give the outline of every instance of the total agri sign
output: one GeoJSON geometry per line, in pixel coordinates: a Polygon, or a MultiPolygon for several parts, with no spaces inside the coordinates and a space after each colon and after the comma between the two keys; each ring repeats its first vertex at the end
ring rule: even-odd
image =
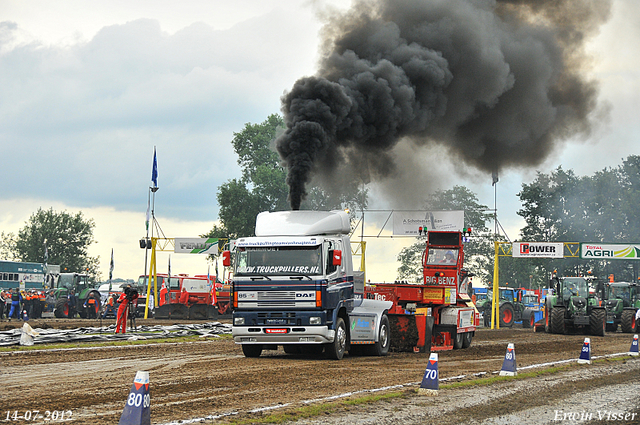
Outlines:
{"type": "Polygon", "coordinates": [[[590,243],[580,243],[580,259],[596,259],[619,260],[640,260],[640,245],[624,244],[612,244],[590,243]]]}

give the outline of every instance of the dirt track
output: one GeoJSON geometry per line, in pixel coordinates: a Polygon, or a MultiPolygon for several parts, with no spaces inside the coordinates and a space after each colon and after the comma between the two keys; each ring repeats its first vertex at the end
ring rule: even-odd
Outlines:
{"type": "MultiPolygon", "coordinates": [[[[7,410],[23,412],[27,410],[69,410],[73,412],[74,423],[99,424],[116,424],[120,416],[137,370],[150,371],[152,424],[239,412],[234,418],[252,416],[246,412],[254,409],[290,403],[296,408],[304,401],[339,395],[343,393],[420,382],[425,369],[429,354],[393,353],[386,357],[346,357],[341,361],[287,355],[282,351],[266,351],[257,359],[244,358],[241,349],[231,341],[218,339],[199,342],[128,347],[113,347],[1,354],[3,390],[0,394],[0,414],[4,415],[7,410]]],[[[583,335],[551,335],[520,329],[479,330],[469,349],[440,352],[439,372],[441,378],[500,370],[508,342],[514,342],[518,367],[578,357],[584,340],[583,335]]],[[[601,337],[592,337],[592,356],[629,351],[632,335],[617,333],[601,337]]],[[[630,369],[616,374],[610,385],[628,382],[630,376],[640,376],[640,360],[625,361],[630,369]]],[[[224,417],[214,423],[225,422],[224,417]]],[[[408,392],[416,387],[406,387],[408,392]]]]}

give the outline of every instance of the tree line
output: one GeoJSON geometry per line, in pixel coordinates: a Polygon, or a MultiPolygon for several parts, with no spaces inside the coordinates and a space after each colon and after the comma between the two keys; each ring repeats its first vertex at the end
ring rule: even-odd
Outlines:
{"type": "MultiPolygon", "coordinates": [[[[560,167],[547,174],[539,172],[532,183],[523,183],[518,196],[523,206],[517,212],[526,222],[519,235],[520,241],[640,243],[640,156],[630,155],[619,166],[606,168],[590,176],[578,176],[572,171],[560,167]]],[[[259,212],[289,210],[286,171],[274,146],[275,139],[285,128],[282,117],[275,113],[259,124],[247,123],[241,131],[233,134],[232,144],[242,173],[240,178],[229,180],[218,187],[216,196],[219,207],[219,221],[203,237],[227,237],[231,239],[254,234],[255,218],[259,212]]],[[[87,247],[94,242],[93,231],[95,224],[92,219],[87,219],[81,214],[38,209],[16,234],[0,233],[0,258],[31,262],[44,262],[46,238],[49,264],[59,264],[64,271],[85,272],[99,278],[98,258],[88,256],[87,247]]],[[[471,241],[465,244],[465,266],[484,283],[493,280],[494,235],[489,226],[493,227],[493,213],[487,206],[480,203],[476,194],[466,187],[458,185],[451,188],[439,190],[426,196],[423,204],[424,210],[465,210],[465,226],[473,228],[471,241]]],[[[577,258],[553,259],[518,259],[505,257],[500,259],[500,282],[520,287],[545,287],[552,269],[564,275],[575,275],[590,272],[602,278],[613,273],[617,280],[635,281],[638,277],[638,263],[631,261],[581,260],[577,258]]],[[[348,208],[352,211],[367,210],[368,194],[364,182],[348,181],[338,189],[327,189],[321,181],[313,181],[300,209],[323,210],[348,208]]],[[[400,266],[397,272],[397,279],[417,282],[422,279],[420,262],[425,245],[424,237],[417,237],[415,243],[402,249],[397,256],[400,266]]]]}

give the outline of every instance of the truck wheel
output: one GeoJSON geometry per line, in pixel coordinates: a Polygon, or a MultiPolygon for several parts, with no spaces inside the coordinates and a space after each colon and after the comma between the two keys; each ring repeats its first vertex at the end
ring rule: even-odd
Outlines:
{"type": "Polygon", "coordinates": [[[379,335],[379,341],[374,344],[371,348],[371,354],[377,356],[384,356],[388,354],[390,343],[390,330],[389,321],[387,315],[383,315],[380,322],[379,335]]]}
{"type": "Polygon", "coordinates": [[[244,344],[242,345],[242,349],[244,356],[250,358],[255,358],[260,356],[263,348],[262,345],[258,344],[244,344]]]}
{"type": "Polygon", "coordinates": [[[463,340],[464,334],[462,333],[456,333],[453,337],[453,348],[456,349],[461,349],[463,346],[463,340]]]}
{"type": "Polygon", "coordinates": [[[333,342],[326,345],[325,349],[325,353],[327,357],[331,359],[338,360],[342,359],[346,350],[347,342],[347,333],[344,321],[341,317],[338,317],[336,322],[335,329],[335,337],[333,342]]]}
{"type": "Polygon", "coordinates": [[[591,334],[597,336],[605,336],[606,318],[606,313],[604,309],[593,309],[589,318],[591,334]]]}
{"type": "Polygon", "coordinates": [[[68,300],[64,298],[63,298],[56,300],[54,312],[54,316],[57,318],[67,318],[69,313],[68,300]]]}
{"type": "Polygon", "coordinates": [[[500,327],[512,327],[514,322],[514,317],[515,319],[513,307],[509,304],[505,304],[500,307],[500,327]]]}
{"type": "Polygon", "coordinates": [[[463,334],[463,339],[462,348],[468,348],[471,344],[473,336],[473,333],[471,332],[467,332],[463,334]]]}
{"type": "Polygon", "coordinates": [[[551,309],[550,320],[550,328],[552,333],[557,334],[564,334],[566,329],[565,327],[565,323],[564,319],[565,315],[565,309],[562,307],[554,307],[551,309]]]}
{"type": "Polygon", "coordinates": [[[621,326],[622,332],[627,333],[633,333],[637,332],[636,322],[635,318],[636,312],[633,310],[624,310],[621,317],[621,326]]]}

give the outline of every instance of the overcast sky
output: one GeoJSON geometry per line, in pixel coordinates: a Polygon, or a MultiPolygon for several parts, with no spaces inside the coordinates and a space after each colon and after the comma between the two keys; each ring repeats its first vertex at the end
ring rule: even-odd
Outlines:
{"type": "MultiPolygon", "coordinates": [[[[280,113],[280,97],[298,78],[315,74],[322,23],[317,13],[328,5],[346,9],[351,1],[251,0],[129,1],[0,0],[0,156],[3,170],[0,186],[0,231],[15,233],[38,208],[80,212],[96,221],[96,243],[91,248],[91,255],[101,257],[103,278],[107,276],[110,251],[115,249],[115,277],[134,278],[144,271],[144,254],[137,242],[145,233],[144,222],[154,145],[157,149],[160,190],[156,193],[156,216],[167,237],[195,237],[210,230],[217,217],[216,191],[219,185],[241,174],[230,140],[247,123],[262,123],[270,113],[280,113]]],[[[535,169],[502,171],[497,191],[499,219],[513,240],[522,224],[515,212],[521,207],[516,195],[523,183],[531,183],[537,171],[548,173],[560,165],[584,176],[606,167],[615,167],[630,154],[637,154],[640,135],[640,11],[635,0],[614,0],[612,17],[588,47],[593,59],[592,75],[600,82],[600,106],[607,111],[589,140],[566,140],[545,163],[535,169]]],[[[398,157],[423,158],[426,167],[438,167],[442,189],[464,184],[479,194],[481,202],[492,207],[495,199],[490,176],[450,162],[444,151],[398,151],[398,157]]],[[[369,243],[368,279],[393,281],[396,267],[392,261],[400,248],[411,240],[386,240],[369,243]]],[[[372,208],[417,208],[426,194],[417,193],[414,204],[389,201],[381,187],[372,187],[372,208]]],[[[206,261],[177,255],[171,257],[173,272],[206,273],[206,261]]],[[[168,253],[160,256],[158,270],[165,270],[168,253]]]]}

